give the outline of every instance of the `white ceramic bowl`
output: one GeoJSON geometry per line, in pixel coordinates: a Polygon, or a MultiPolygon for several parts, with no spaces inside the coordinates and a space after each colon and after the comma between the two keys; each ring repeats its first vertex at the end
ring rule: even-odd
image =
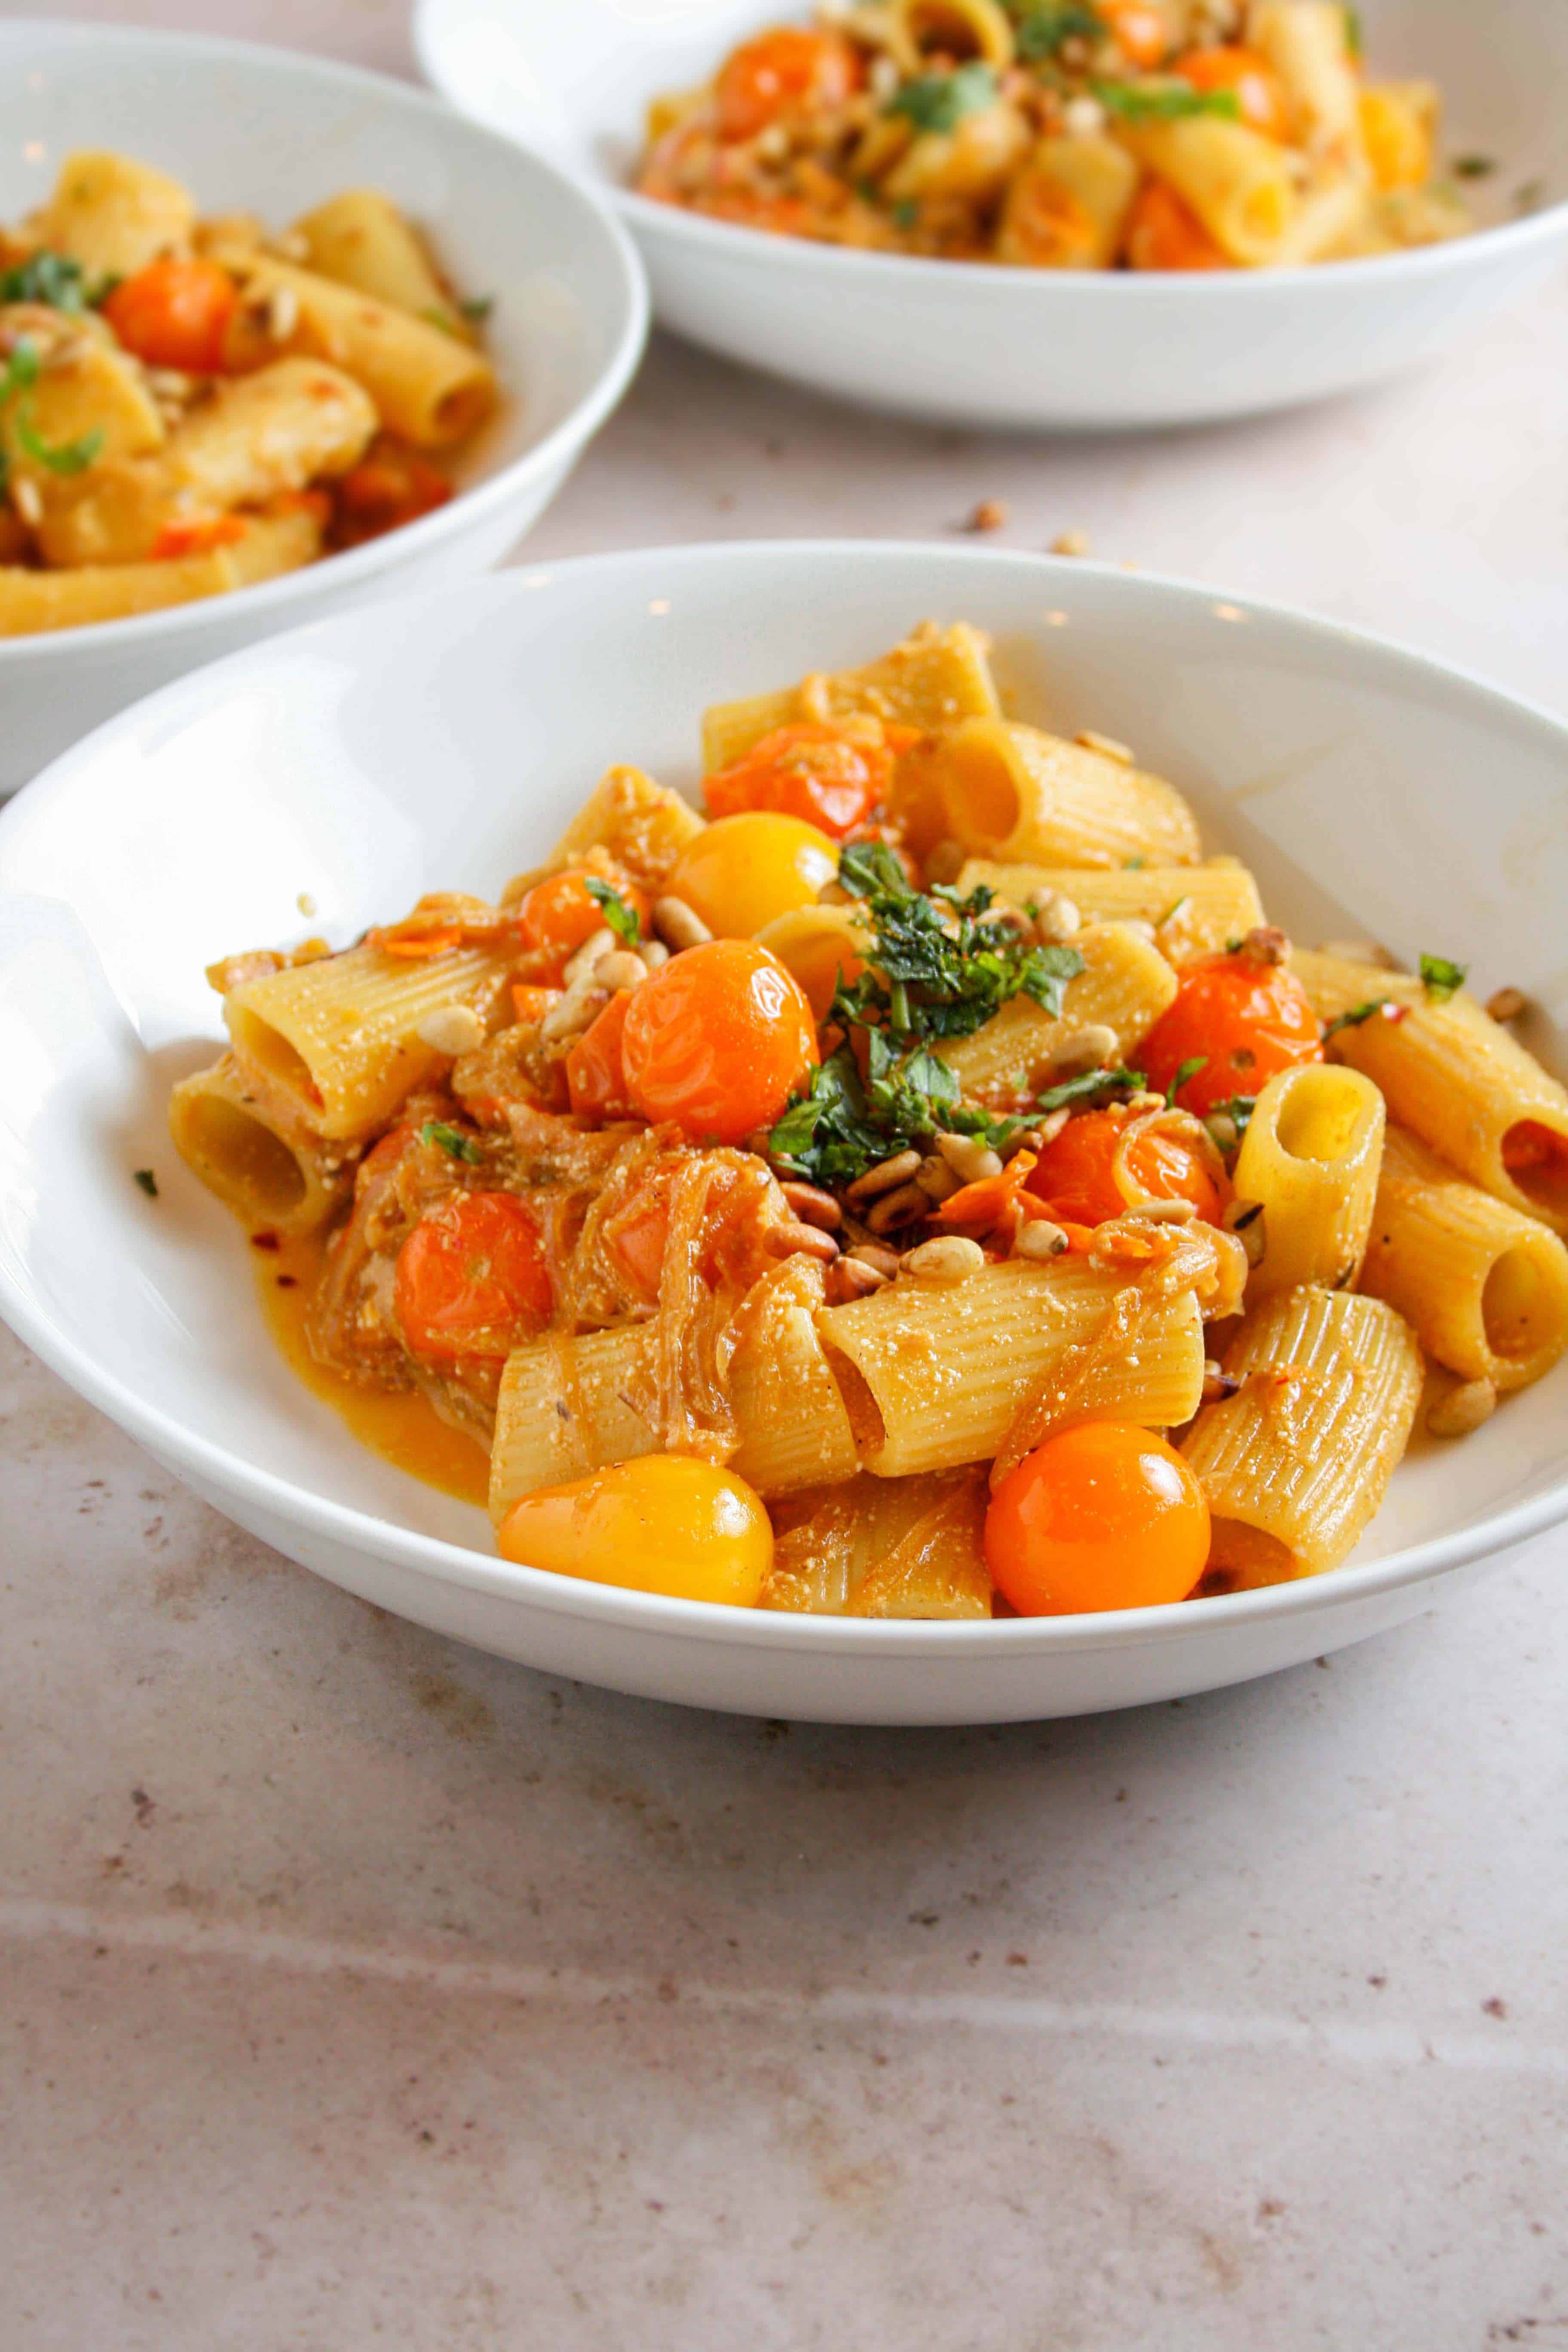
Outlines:
{"type": "Polygon", "coordinates": [[[399,587],[465,579],[496,563],[535,520],[626,387],[647,336],[647,294],[635,250],[605,203],[557,169],[392,80],[255,46],[100,26],[0,22],[0,219],[12,220],[40,203],[70,148],[119,146],[185,179],[205,211],[253,210],[278,227],[331,192],[360,184],[384,189],[426,226],[466,289],[497,297],[487,336],[513,404],[487,432],[465,471],[460,495],[438,512],[359,550],[233,595],[131,620],[0,643],[0,794],[15,789],[89,727],[167,680],[267,634],[399,587]]]}
{"type": "Polygon", "coordinates": [[[806,0],[577,0],[557,8],[525,0],[416,0],[415,43],[428,78],[466,112],[566,159],[613,195],[647,261],[659,321],[697,342],[838,397],[925,418],[970,425],[1062,429],[1179,425],[1279,408],[1373,382],[1430,356],[1506,301],[1542,281],[1568,243],[1568,207],[1560,204],[1522,221],[1509,217],[1512,192],[1533,180],[1568,195],[1568,6],[1547,0],[1372,0],[1364,10],[1368,52],[1380,72],[1438,79],[1447,98],[1454,151],[1498,157],[1496,178],[1466,190],[1495,226],[1486,235],[1405,256],[1283,271],[1153,276],[1037,271],[862,254],[777,237],[684,214],[628,193],[648,97],[706,80],[730,46],[763,23],[806,16],[806,0]]]}
{"type": "Polygon", "coordinates": [[[1308,938],[1364,934],[1472,958],[1480,988],[1515,982],[1546,1007],[1539,1043],[1563,1065],[1568,1010],[1560,912],[1568,896],[1568,729],[1456,674],[1355,634],[1179,583],[1000,551],[822,543],[637,551],[530,571],[339,618],[251,649],[160,693],[77,747],[0,819],[0,1307],[48,1363],[223,1511],[310,1568],[403,1614],[531,1664],[629,1691],[768,1716],[908,1723],[1045,1717],[1173,1696],[1297,1663],[1410,1616],[1463,1572],[1568,1516],[1568,1361],[1460,1445],[1418,1443],[1353,1564],[1324,1578],[1255,1594],[1118,1615],[948,1626],[773,1616],[643,1596],[510,1566],[495,1558],[486,1520],[363,1452],[276,1358],[259,1323],[243,1234],[177,1161],[163,1127],[169,1084],[212,1055],[221,1027],[202,966],[226,950],[300,935],[299,893],[317,902],[310,926],[342,941],[432,885],[487,889],[543,849],[608,761],[632,759],[673,782],[692,780],[701,706],[879,651],[923,616],[968,617],[995,633],[999,671],[1018,711],[1123,737],[1192,794],[1210,839],[1255,865],[1269,910],[1308,938]],[[152,1166],[160,1193],[145,1199],[132,1171],[152,1166]]]}

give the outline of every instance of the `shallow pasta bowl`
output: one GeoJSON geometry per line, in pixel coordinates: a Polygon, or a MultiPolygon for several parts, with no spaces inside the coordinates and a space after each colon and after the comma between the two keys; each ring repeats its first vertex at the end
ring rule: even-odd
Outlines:
{"type": "Polygon", "coordinates": [[[1568,207],[1559,204],[1515,219],[1517,202],[1568,194],[1568,13],[1552,0],[1373,0],[1364,11],[1367,49],[1381,76],[1436,79],[1447,99],[1451,152],[1496,159],[1495,174],[1465,189],[1488,227],[1484,235],[1407,255],[1303,268],[1160,276],[1035,270],[884,257],[769,236],[678,211],[629,192],[649,98],[707,81],[731,47],[762,25],[808,16],[805,0],[576,0],[570,8],[541,8],[525,0],[417,0],[415,41],[429,79],[468,114],[563,157],[613,196],[646,257],[660,321],[695,341],[833,395],[925,418],[970,425],[1063,429],[1174,425],[1268,411],[1371,383],[1430,356],[1498,307],[1543,280],[1568,244],[1568,207]]]}
{"type": "Polygon", "coordinates": [[[701,707],[878,654],[922,617],[971,620],[994,633],[998,675],[1017,715],[1114,732],[1191,794],[1211,848],[1237,851],[1256,870],[1268,910],[1306,940],[1359,934],[1469,955],[1481,991],[1513,982],[1544,1008],[1531,1042],[1562,1068],[1568,1010],[1559,914],[1568,885],[1568,728],[1451,672],[1352,633],[1183,584],[1005,552],[825,543],[625,553],[531,571],[343,616],[251,649],[163,691],[97,732],[0,819],[0,1310],[54,1368],[218,1507],[294,1559],[382,1605],[510,1657],[632,1692],[773,1716],[888,1722],[982,1721],[1089,1711],[1215,1687],[1321,1654],[1428,1607],[1445,1589],[1568,1516],[1568,1361],[1462,1444],[1418,1443],[1352,1563],[1321,1579],[1195,1604],[1093,1617],[944,1625],[805,1618],[713,1608],[561,1579],[498,1560],[485,1517],[363,1452],[275,1355],[260,1323],[243,1233],[176,1160],[164,1127],[171,1083],[212,1057],[221,1024],[202,967],[225,951],[317,929],[341,942],[433,885],[484,890],[545,851],[607,762],[634,759],[673,783],[694,780],[701,707]]]}
{"type": "Polygon", "coordinates": [[[237,43],[82,25],[0,23],[0,79],[7,135],[0,159],[0,219],[13,220],[39,205],[70,149],[117,147],[184,180],[205,213],[253,211],[276,228],[344,187],[381,189],[430,232],[440,255],[467,290],[495,297],[486,336],[510,401],[463,466],[458,496],[437,512],[367,545],[268,583],[145,616],[0,643],[0,793],[16,788],[88,727],[166,680],[259,636],[398,587],[468,578],[498,562],[543,509],[630,380],[647,331],[647,293],[636,252],[604,203],[552,165],[462,120],[423,94],[366,73],[237,43]]]}

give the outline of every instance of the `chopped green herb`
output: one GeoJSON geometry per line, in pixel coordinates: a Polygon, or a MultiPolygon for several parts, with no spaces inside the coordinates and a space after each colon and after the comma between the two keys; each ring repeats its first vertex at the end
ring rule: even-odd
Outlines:
{"type": "Polygon", "coordinates": [[[1481,154],[1471,153],[1454,158],[1451,168],[1456,176],[1468,180],[1478,180],[1490,176],[1499,168],[1496,159],[1481,154]]]}
{"type": "Polygon", "coordinates": [[[1167,1107],[1174,1108],[1180,1092],[1188,1081],[1208,1066],[1211,1056],[1196,1055],[1184,1059],[1178,1067],[1166,1092],[1167,1107]]]}
{"type": "Polygon", "coordinates": [[[1352,58],[1360,58],[1363,53],[1363,30],[1359,9],[1352,5],[1343,9],[1346,47],[1352,58]]]}
{"type": "Polygon", "coordinates": [[[1071,38],[1096,39],[1107,29],[1096,9],[1077,0],[1011,0],[1019,54],[1028,62],[1053,56],[1071,38]]]}
{"type": "Polygon", "coordinates": [[[1144,856],[1139,855],[1124,860],[1122,870],[1135,871],[1144,868],[1149,862],[1144,856]]]}
{"type": "Polygon", "coordinates": [[[463,340],[450,313],[442,308],[431,306],[424,309],[418,314],[425,322],[433,326],[442,332],[457,340],[463,340]]]}
{"type": "Polygon", "coordinates": [[[1449,960],[1423,953],[1419,959],[1419,971],[1425,992],[1435,1003],[1445,1003],[1465,985],[1468,968],[1449,960]]]}
{"type": "Polygon", "coordinates": [[[888,102],[887,114],[907,118],[919,131],[951,133],[966,116],[993,103],[999,85],[993,67],[976,60],[948,73],[924,74],[903,85],[888,102]]]}
{"type": "Polygon", "coordinates": [[[151,1168],[142,1168],[133,1171],[134,1181],[149,1198],[158,1198],[159,1190],[154,1172],[151,1168]]]}
{"type": "Polygon", "coordinates": [[[1342,1013],[1325,1024],[1323,1033],[1324,1042],[1347,1027],[1358,1026],[1383,1013],[1390,1000],[1383,997],[1365,1001],[1342,1013]]]}
{"type": "Polygon", "coordinates": [[[16,429],[17,441],[23,451],[36,462],[59,477],[72,476],[89,467],[102,448],[105,436],[101,428],[96,426],[71,442],[47,446],[36,431],[25,404],[17,413],[16,429]]]}
{"type": "Polygon", "coordinates": [[[614,887],[597,877],[588,876],[584,877],[586,890],[601,908],[606,924],[624,943],[635,943],[640,935],[640,925],[635,910],[627,906],[614,887]]]}
{"type": "Polygon", "coordinates": [[[896,226],[906,231],[914,228],[918,224],[921,209],[917,199],[904,198],[896,202],[891,208],[891,217],[896,226]]]}
{"type": "Polygon", "coordinates": [[[1190,904],[1190,893],[1174,900],[1155,919],[1155,928],[1157,931],[1172,921],[1183,908],[1190,904]]]}
{"type": "Polygon", "coordinates": [[[1089,1100],[1111,1091],[1142,1092],[1147,1084],[1144,1074],[1123,1066],[1096,1068],[1064,1081],[1037,1097],[1037,1112],[1048,1113],[1069,1104],[1089,1100]]]}
{"type": "Polygon", "coordinates": [[[420,1139],[427,1147],[438,1147],[453,1158],[468,1164],[479,1164],[482,1156],[478,1143],[447,1123],[427,1119],[420,1129],[420,1139]]]}
{"type": "Polygon", "coordinates": [[[89,308],[89,299],[81,265],[70,257],[47,249],[38,251],[0,275],[0,304],[33,303],[76,314],[89,308]]]}
{"type": "Polygon", "coordinates": [[[1222,1117],[1228,1118],[1236,1128],[1238,1141],[1247,1132],[1258,1099],[1255,1096],[1237,1095],[1212,1106],[1205,1115],[1205,1123],[1222,1117]]]}
{"type": "Polygon", "coordinates": [[[492,293],[462,298],[457,306],[463,318],[471,325],[481,326],[487,321],[495,308],[496,298],[492,293]]]}
{"type": "Polygon", "coordinates": [[[1132,124],[1174,121],[1206,116],[1240,121],[1240,104],[1236,91],[1225,89],[1201,90],[1181,81],[1153,84],[1094,80],[1089,87],[1108,111],[1132,124]]]}

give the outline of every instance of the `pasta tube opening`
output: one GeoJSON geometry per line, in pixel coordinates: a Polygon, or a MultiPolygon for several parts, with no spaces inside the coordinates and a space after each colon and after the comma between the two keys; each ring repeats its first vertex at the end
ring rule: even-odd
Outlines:
{"type": "Polygon", "coordinates": [[[1339,1073],[1327,1067],[1307,1065],[1291,1074],[1292,1084],[1283,1091],[1274,1131],[1283,1150],[1295,1160],[1331,1164],[1344,1158],[1367,1113],[1358,1090],[1345,1087],[1339,1073]]]}
{"type": "Polygon", "coordinates": [[[271,1128],[230,1102],[208,1094],[194,1099],[186,1109],[180,1146],[213,1189],[244,1214],[255,1214],[279,1223],[289,1222],[303,1205],[309,1186],[297,1157],[271,1128]]]}
{"type": "Polygon", "coordinates": [[[320,1096],[308,1062],[279,1030],[247,1007],[232,1003],[227,1009],[227,1020],[235,1048],[257,1069],[278,1085],[308,1111],[319,1108],[320,1096]]]}
{"type": "Polygon", "coordinates": [[[1524,1240],[1502,1250],[1489,1269],[1482,1289],[1481,1314],[1487,1346],[1498,1356],[1516,1360],[1535,1358],[1548,1334],[1562,1325],[1564,1302],[1561,1260],[1543,1234],[1541,1247],[1524,1240]]]}

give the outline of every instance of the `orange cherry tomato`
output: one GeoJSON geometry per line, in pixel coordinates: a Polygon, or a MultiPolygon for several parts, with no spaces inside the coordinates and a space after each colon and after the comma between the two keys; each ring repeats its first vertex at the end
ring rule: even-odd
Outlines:
{"type": "Polygon", "coordinates": [[[802,820],[839,840],[853,832],[889,794],[895,756],[890,747],[856,742],[833,725],[797,722],[771,731],[737,762],[706,779],[703,787],[710,816],[719,818],[752,811],[772,811],[802,820]]]}
{"type": "Polygon", "coordinates": [[[238,300],[234,281],[221,266],[209,260],[166,258],[155,260],[122,281],[105,299],[101,312],[121,345],[148,366],[200,373],[214,373],[222,368],[225,336],[238,300]]]}
{"type": "MultiPolygon", "coordinates": [[[[604,907],[587,887],[588,876],[581,869],[567,869],[545,878],[527,893],[515,908],[513,919],[524,948],[541,959],[544,969],[536,976],[547,984],[559,985],[573,954],[606,924],[604,907]]],[[[619,883],[616,887],[624,903],[637,914],[640,927],[646,928],[649,908],[646,895],[630,884],[619,883]]]]}
{"type": "Polygon", "coordinates": [[[1180,1601],[1193,1591],[1203,1574],[1209,1550],[1210,1514],[1204,1494],[1187,1463],[1162,1437],[1133,1424],[1102,1421],[1072,1427],[1047,1438],[999,1485],[989,1506],[984,1530],[984,1553],[995,1585],[1018,1613],[1028,1616],[1129,1609],[1180,1601]]]}
{"type": "Polygon", "coordinates": [[[1276,141],[1287,140],[1291,129],[1290,107],[1285,89],[1266,58],[1256,50],[1237,43],[1191,51],[1175,62],[1173,70],[1202,92],[1229,92],[1236,97],[1243,122],[1276,141]]]}
{"type": "MultiPolygon", "coordinates": [[[[1026,1190],[1068,1223],[1090,1227],[1122,1214],[1127,1205],[1111,1172],[1117,1147],[1131,1116],[1124,1108],[1116,1107],[1075,1116],[1051,1142],[1044,1146],[1026,1181],[1026,1190]]],[[[1194,1148],[1175,1133],[1145,1130],[1129,1145],[1125,1160],[1128,1175],[1147,1200],[1191,1200],[1201,1218],[1216,1224],[1223,1208],[1219,1191],[1194,1148]]]]}
{"type": "Polygon", "coordinates": [[[248,526],[239,515],[226,515],[184,518],[165,523],[158,532],[152,550],[153,560],[176,560],[195,554],[209,552],[245,539],[248,526]]]}
{"type": "Polygon", "coordinates": [[[1284,966],[1271,966],[1222,950],[1184,966],[1176,998],[1143,1042],[1137,1056],[1152,1087],[1168,1092],[1184,1063],[1205,1056],[1204,1066],[1182,1084],[1175,1096],[1179,1106],[1201,1115],[1237,1095],[1256,1097],[1268,1078],[1297,1064],[1323,1059],[1320,1025],[1303,989],[1284,966]]]}
{"type": "Polygon", "coordinates": [[[689,1138],[734,1144],[775,1121],[818,1058],[816,1026],[808,1002],[795,980],[769,951],[750,940],[715,940],[674,957],[633,992],[621,1043],[631,1098],[646,1119],[678,1124],[689,1138]]]}
{"type": "Polygon", "coordinates": [[[1129,215],[1124,237],[1124,250],[1131,268],[1142,270],[1198,270],[1231,268],[1229,258],[1175,191],[1163,181],[1149,178],[1141,188],[1129,215]]]}
{"type": "Polygon", "coordinates": [[[1147,4],[1147,0],[1103,0],[1100,11],[1130,62],[1148,71],[1163,63],[1171,45],[1168,23],[1161,8],[1147,4]]]}
{"type": "Polygon", "coordinates": [[[631,991],[618,991],[567,1053],[565,1068],[571,1110],[577,1115],[596,1119],[627,1118],[634,1112],[624,1069],[622,1048],[626,1013],[632,1000],[631,991]]]}
{"type": "Polygon", "coordinates": [[[719,132],[723,141],[749,141],[781,117],[832,109],[842,104],[858,87],[863,74],[857,50],[838,34],[807,28],[778,27],[739,46],[727,58],[718,76],[716,89],[719,132]]]}
{"type": "Polygon", "coordinates": [[[361,544],[420,518],[450,500],[455,492],[450,479],[419,453],[388,436],[380,436],[362,460],[334,484],[334,541],[340,548],[361,544]]]}
{"type": "Polygon", "coordinates": [[[471,1358],[504,1359],[521,1339],[532,1336],[551,1316],[552,1290],[534,1219],[523,1202],[507,1192],[477,1192],[453,1194],[425,1213],[403,1244],[395,1267],[394,1303],[405,1342],[416,1355],[440,1360],[471,1358]]]}

